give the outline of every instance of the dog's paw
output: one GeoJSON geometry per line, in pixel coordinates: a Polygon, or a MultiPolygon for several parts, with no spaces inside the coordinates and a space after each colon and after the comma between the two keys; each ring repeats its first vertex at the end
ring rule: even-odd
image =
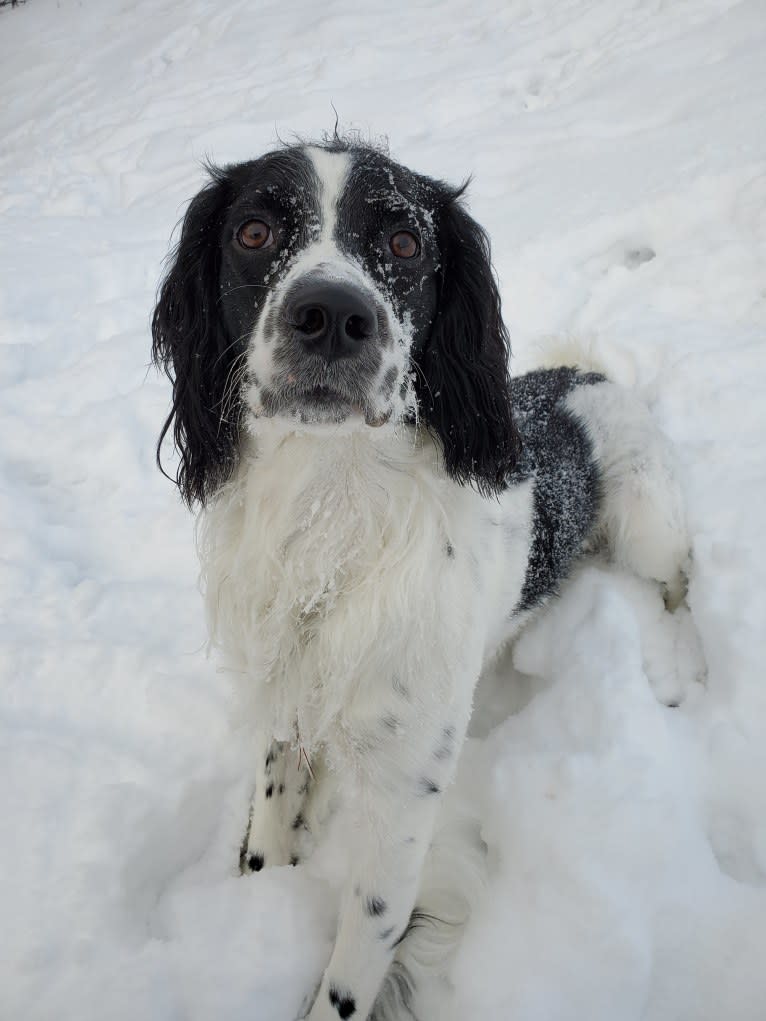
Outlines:
{"type": "Polygon", "coordinates": [[[239,864],[242,875],[261,871],[265,868],[290,865],[294,866],[299,864],[302,856],[299,839],[284,839],[278,832],[256,832],[251,822],[240,849],[239,864]]]}

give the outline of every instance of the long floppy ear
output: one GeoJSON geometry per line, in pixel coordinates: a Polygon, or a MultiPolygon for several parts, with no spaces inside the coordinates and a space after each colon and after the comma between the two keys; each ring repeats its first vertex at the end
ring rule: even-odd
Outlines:
{"type": "Polygon", "coordinates": [[[162,283],[152,322],[152,354],[154,363],[165,371],[173,385],[171,412],[163,426],[157,448],[157,462],[161,470],[160,449],[165,435],[171,430],[180,459],[175,480],[187,505],[202,503],[231,473],[237,461],[238,431],[237,411],[227,416],[226,392],[236,355],[218,312],[221,231],[231,193],[231,179],[227,171],[209,167],[212,179],[192,201],[184,218],[180,239],[170,258],[170,267],[162,283]]]}
{"type": "Polygon", "coordinates": [[[442,263],[438,311],[428,340],[417,356],[418,369],[416,387],[420,411],[426,425],[441,441],[446,472],[458,482],[472,484],[485,495],[502,491],[520,451],[520,439],[512,417],[509,368],[510,345],[508,333],[502,319],[500,298],[491,263],[489,239],[481,227],[468,215],[458,200],[464,188],[447,191],[439,223],[439,235],[442,263]]]}

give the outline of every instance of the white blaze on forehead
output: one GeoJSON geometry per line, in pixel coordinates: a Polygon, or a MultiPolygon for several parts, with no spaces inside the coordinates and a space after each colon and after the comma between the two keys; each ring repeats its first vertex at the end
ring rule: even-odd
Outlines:
{"type": "Polygon", "coordinates": [[[346,181],[351,161],[348,152],[330,152],[322,148],[309,147],[308,153],[319,181],[320,191],[321,232],[320,243],[331,241],[335,230],[338,206],[346,181]]]}

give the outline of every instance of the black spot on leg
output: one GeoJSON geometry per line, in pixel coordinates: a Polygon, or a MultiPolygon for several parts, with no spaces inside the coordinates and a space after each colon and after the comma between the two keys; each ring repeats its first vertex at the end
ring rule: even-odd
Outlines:
{"type": "Polygon", "coordinates": [[[292,823],[292,829],[297,830],[305,826],[305,820],[301,812],[299,812],[294,819],[292,823]]]}
{"type": "Polygon", "coordinates": [[[284,793],[285,787],[284,783],[279,783],[277,791],[278,795],[282,795],[284,793]]]}
{"type": "Polygon", "coordinates": [[[270,799],[273,795],[274,787],[273,783],[269,783],[265,791],[265,795],[266,799],[270,799]]]}
{"type": "Polygon", "coordinates": [[[248,866],[251,871],[256,872],[261,871],[265,863],[265,859],[263,855],[259,853],[256,853],[249,856],[248,861],[248,866]]]}
{"type": "Polygon", "coordinates": [[[354,998],[348,993],[339,991],[334,985],[330,985],[329,990],[329,998],[331,1005],[335,1008],[341,1019],[346,1019],[352,1016],[356,1010],[356,1006],[354,998]]]}
{"type": "Polygon", "coordinates": [[[388,941],[393,934],[394,930],[394,926],[391,926],[379,933],[378,939],[383,942],[388,941]]]}
{"type": "Polygon", "coordinates": [[[276,756],[274,750],[269,750],[266,756],[265,763],[265,768],[268,774],[271,770],[271,765],[275,760],[276,756]]]}
{"type": "Polygon", "coordinates": [[[422,795],[438,794],[441,790],[440,786],[435,781],[428,777],[421,777],[418,784],[419,792],[422,795]]]}
{"type": "Polygon", "coordinates": [[[364,908],[366,914],[372,917],[381,917],[387,910],[387,902],[382,898],[374,895],[366,898],[364,908]]]}
{"type": "Polygon", "coordinates": [[[455,555],[455,550],[451,543],[448,541],[445,547],[445,552],[448,559],[454,559],[455,555]]]}

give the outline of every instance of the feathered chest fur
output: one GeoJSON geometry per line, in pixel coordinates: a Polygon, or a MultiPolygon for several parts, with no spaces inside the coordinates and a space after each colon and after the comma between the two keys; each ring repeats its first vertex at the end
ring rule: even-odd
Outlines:
{"type": "Polygon", "coordinates": [[[432,444],[413,446],[411,438],[399,436],[375,441],[351,434],[331,439],[309,435],[267,436],[244,461],[236,477],[207,510],[201,522],[200,549],[211,638],[223,651],[229,666],[243,681],[243,691],[252,698],[256,722],[281,740],[294,740],[297,730],[305,746],[323,742],[332,727],[358,727],[359,717],[375,712],[395,684],[404,682],[391,671],[413,678],[428,676],[429,698],[434,696],[432,675],[448,674],[444,644],[434,641],[437,633],[465,634],[474,612],[465,596],[470,583],[465,557],[462,564],[452,554],[469,517],[466,501],[477,497],[439,476],[432,444]]]}

